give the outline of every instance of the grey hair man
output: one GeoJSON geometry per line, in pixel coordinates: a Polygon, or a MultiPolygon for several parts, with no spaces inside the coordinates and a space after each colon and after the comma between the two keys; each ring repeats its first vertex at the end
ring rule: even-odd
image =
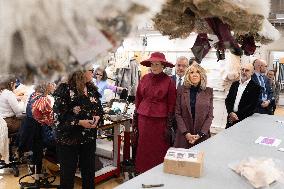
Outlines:
{"type": "Polygon", "coordinates": [[[178,56],[175,66],[175,70],[176,74],[172,76],[172,78],[175,82],[176,84],[176,88],[177,88],[183,85],[185,72],[186,70],[189,66],[189,60],[184,56],[180,56],[179,58],[178,56]]]}
{"type": "Polygon", "coordinates": [[[238,122],[252,115],[257,107],[259,94],[260,94],[260,88],[251,78],[253,74],[253,65],[251,64],[242,64],[241,67],[240,80],[238,81],[233,82],[231,86],[228,94],[225,100],[225,103],[228,115],[226,128],[228,128],[232,126],[238,122]]]}

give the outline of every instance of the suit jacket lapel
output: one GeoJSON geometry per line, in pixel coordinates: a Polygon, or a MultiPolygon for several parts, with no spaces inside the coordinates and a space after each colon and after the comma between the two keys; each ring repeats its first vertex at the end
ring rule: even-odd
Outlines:
{"type": "Polygon", "coordinates": [[[234,90],[233,99],[234,97],[233,101],[234,103],[238,92],[238,88],[240,84],[240,82],[237,82],[236,86],[234,90]]]}
{"type": "Polygon", "coordinates": [[[172,77],[175,82],[176,82],[176,75],[173,75],[172,77]]]}
{"type": "Polygon", "coordinates": [[[255,82],[251,80],[251,82],[250,80],[246,87],[241,97],[239,105],[240,104],[241,104],[242,101],[246,101],[247,99],[247,94],[251,87],[252,83],[253,82],[255,82]]]}
{"type": "Polygon", "coordinates": [[[254,73],[252,76],[252,80],[255,82],[257,83],[255,84],[261,85],[259,82],[258,76],[254,73]]]}

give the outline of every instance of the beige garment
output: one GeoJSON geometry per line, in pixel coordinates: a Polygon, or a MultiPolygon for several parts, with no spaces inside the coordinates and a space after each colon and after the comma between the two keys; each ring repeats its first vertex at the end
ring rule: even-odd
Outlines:
{"type": "Polygon", "coordinates": [[[242,176],[244,176],[254,188],[266,187],[267,186],[283,177],[283,174],[275,164],[275,162],[270,158],[250,158],[243,160],[236,166],[231,168],[233,169],[233,170],[242,176]]]}
{"type": "Polygon", "coordinates": [[[9,163],[9,144],[8,133],[8,129],[6,121],[1,117],[0,118],[0,153],[2,157],[2,160],[6,161],[5,162],[5,163],[9,163]]]}

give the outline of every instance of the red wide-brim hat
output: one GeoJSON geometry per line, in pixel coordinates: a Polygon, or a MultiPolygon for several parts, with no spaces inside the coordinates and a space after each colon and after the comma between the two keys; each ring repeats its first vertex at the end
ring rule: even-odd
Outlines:
{"type": "Polygon", "coordinates": [[[174,65],[166,60],[165,55],[163,53],[157,52],[155,52],[151,54],[150,58],[141,62],[140,64],[147,67],[151,67],[151,63],[154,62],[160,62],[166,67],[172,67],[170,68],[174,67],[174,65]]]}

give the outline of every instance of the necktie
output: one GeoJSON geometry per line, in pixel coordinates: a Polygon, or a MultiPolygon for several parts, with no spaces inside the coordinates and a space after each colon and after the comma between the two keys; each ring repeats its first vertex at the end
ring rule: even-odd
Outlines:
{"type": "Polygon", "coordinates": [[[178,84],[178,88],[181,87],[182,83],[182,78],[180,76],[178,84]]]}
{"type": "Polygon", "coordinates": [[[265,87],[263,75],[259,75],[260,84],[262,88],[262,98],[265,99],[266,97],[266,88],[265,87]]]}

